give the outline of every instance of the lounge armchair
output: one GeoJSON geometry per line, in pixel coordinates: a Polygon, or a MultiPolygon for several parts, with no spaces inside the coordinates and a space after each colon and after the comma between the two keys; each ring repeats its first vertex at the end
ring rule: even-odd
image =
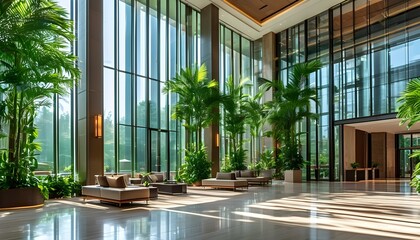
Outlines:
{"type": "Polygon", "coordinates": [[[210,187],[218,189],[233,189],[234,191],[238,188],[248,188],[248,182],[245,180],[237,180],[235,176],[235,173],[222,173],[218,172],[215,178],[206,179],[202,180],[202,186],[205,187],[210,187]]]}

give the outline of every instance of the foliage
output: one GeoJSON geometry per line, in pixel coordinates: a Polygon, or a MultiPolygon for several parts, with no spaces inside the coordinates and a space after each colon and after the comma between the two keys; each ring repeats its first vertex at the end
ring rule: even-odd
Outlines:
{"type": "Polygon", "coordinates": [[[227,173],[232,171],[233,169],[231,167],[230,158],[231,157],[227,155],[226,157],[225,155],[224,161],[222,163],[221,172],[223,172],[227,173]]]}
{"type": "Polygon", "coordinates": [[[230,166],[231,170],[243,170],[247,169],[247,168],[244,162],[246,158],[246,151],[247,150],[243,149],[242,144],[237,148],[230,152],[230,166]]]}
{"type": "Polygon", "coordinates": [[[228,141],[228,149],[227,153],[229,157],[230,161],[230,170],[242,170],[246,169],[244,162],[246,158],[246,152],[243,148],[242,140],[241,139],[244,132],[245,134],[245,127],[247,116],[246,106],[248,98],[248,95],[244,93],[245,87],[249,86],[247,78],[242,80],[236,85],[231,75],[226,84],[226,92],[223,96],[222,100],[224,116],[223,121],[224,130],[225,130],[228,141]]]}
{"type": "Polygon", "coordinates": [[[356,162],[352,162],[354,163],[351,163],[351,167],[354,169],[358,168],[360,164],[356,162]]]}
{"type": "Polygon", "coordinates": [[[397,102],[401,104],[397,110],[397,118],[401,118],[401,124],[407,123],[407,127],[409,128],[416,123],[420,121],[420,78],[415,78],[408,83],[406,89],[402,92],[401,96],[397,102]]]}
{"type": "Polygon", "coordinates": [[[322,65],[321,61],[316,60],[310,62],[297,64],[293,68],[286,85],[281,81],[275,81],[271,82],[267,80],[264,86],[273,88],[273,100],[266,103],[267,112],[267,122],[271,125],[272,129],[269,135],[282,145],[280,152],[285,162],[285,169],[299,169],[303,167],[304,163],[303,158],[301,155],[299,137],[301,133],[297,128],[298,123],[305,119],[316,119],[317,115],[311,112],[309,106],[311,101],[317,103],[316,89],[307,85],[307,80],[310,74],[320,69],[322,65]]]}
{"type": "Polygon", "coordinates": [[[263,170],[267,170],[274,169],[276,166],[276,162],[274,158],[274,154],[273,150],[267,149],[260,154],[260,159],[259,164],[261,169],[263,170]]]}
{"type": "Polygon", "coordinates": [[[62,95],[73,85],[80,74],[74,63],[76,58],[65,50],[68,41],[72,41],[74,37],[72,30],[72,24],[67,15],[66,11],[54,2],[47,0],[17,0],[15,1],[1,1],[0,6],[0,45],[0,92],[4,99],[0,104],[0,123],[8,127],[8,151],[6,157],[2,156],[2,171],[8,171],[7,175],[2,180],[1,187],[14,188],[35,185],[36,181],[31,173],[37,166],[35,152],[41,150],[40,145],[33,142],[38,135],[34,121],[39,108],[49,105],[51,97],[55,94],[62,95]]]}
{"type": "Polygon", "coordinates": [[[166,93],[175,93],[178,95],[178,99],[172,118],[184,121],[184,126],[187,131],[187,142],[191,143],[195,141],[195,146],[198,147],[201,145],[201,137],[202,129],[208,126],[216,120],[218,116],[214,111],[215,107],[217,107],[220,101],[220,96],[217,83],[215,80],[211,80],[207,78],[207,71],[204,64],[199,67],[195,66],[190,68],[181,69],[180,73],[177,74],[176,77],[166,82],[165,86],[163,90],[166,93]]]}
{"type": "Polygon", "coordinates": [[[372,164],[372,168],[377,168],[380,164],[377,162],[373,162],[372,164]]]}
{"type": "Polygon", "coordinates": [[[207,154],[206,149],[202,144],[198,148],[192,143],[189,149],[185,149],[185,163],[181,167],[179,171],[179,175],[182,180],[187,183],[191,184],[202,180],[208,178],[211,172],[211,162],[207,158],[207,154]]]}
{"type": "Polygon", "coordinates": [[[415,169],[413,172],[412,179],[410,185],[415,188],[418,193],[420,193],[420,162],[416,164],[415,169]]]}
{"type": "Polygon", "coordinates": [[[62,198],[76,196],[81,194],[82,185],[71,176],[53,176],[49,175],[48,177],[42,178],[40,182],[39,187],[45,199],[54,198],[62,198]]]}

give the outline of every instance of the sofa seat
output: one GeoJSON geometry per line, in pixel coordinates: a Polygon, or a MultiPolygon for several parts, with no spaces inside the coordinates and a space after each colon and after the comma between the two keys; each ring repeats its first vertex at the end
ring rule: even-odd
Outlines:
{"type": "Polygon", "coordinates": [[[249,185],[256,184],[262,185],[267,184],[272,180],[266,177],[239,177],[236,179],[240,180],[244,180],[247,181],[249,185]]]}
{"type": "Polygon", "coordinates": [[[205,187],[220,188],[231,189],[235,190],[238,188],[248,188],[248,182],[245,180],[233,180],[223,179],[209,178],[211,179],[206,179],[202,180],[202,186],[205,187]]]}
{"type": "Polygon", "coordinates": [[[146,201],[146,205],[150,197],[150,193],[149,188],[143,187],[134,187],[132,186],[124,188],[104,187],[97,185],[82,186],[82,194],[85,200],[88,198],[93,198],[98,199],[105,202],[117,203],[120,207],[122,203],[130,203],[134,201],[146,201]]]}

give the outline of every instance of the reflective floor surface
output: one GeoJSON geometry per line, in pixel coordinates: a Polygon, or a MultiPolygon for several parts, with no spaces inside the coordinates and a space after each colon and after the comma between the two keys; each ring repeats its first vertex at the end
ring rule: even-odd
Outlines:
{"type": "Polygon", "coordinates": [[[176,196],[160,195],[158,200],[150,201],[148,206],[140,202],[120,208],[112,205],[102,204],[95,200],[90,200],[85,203],[79,198],[64,200],[49,200],[43,208],[11,211],[0,211],[0,239],[155,239],[232,239],[236,240],[259,239],[343,239],[347,240],[394,239],[420,239],[420,196],[412,192],[407,181],[378,181],[374,182],[342,183],[315,182],[311,183],[293,184],[274,182],[272,186],[264,187],[250,187],[248,191],[228,191],[197,188],[188,188],[188,195],[176,196]]]}

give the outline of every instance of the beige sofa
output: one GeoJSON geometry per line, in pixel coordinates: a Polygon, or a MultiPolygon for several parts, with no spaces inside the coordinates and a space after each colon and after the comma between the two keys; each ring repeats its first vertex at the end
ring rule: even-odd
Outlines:
{"type": "Polygon", "coordinates": [[[247,181],[249,185],[257,184],[262,185],[269,184],[267,183],[271,182],[271,179],[267,177],[257,177],[254,171],[250,170],[243,170],[235,172],[236,179],[241,180],[245,180],[247,181]]]}
{"type": "Polygon", "coordinates": [[[117,203],[119,207],[123,203],[131,203],[135,201],[146,201],[147,205],[150,198],[150,192],[149,188],[145,187],[135,186],[127,186],[126,181],[123,176],[116,177],[102,176],[98,176],[98,181],[99,185],[94,185],[82,186],[82,195],[84,198],[84,200],[91,198],[98,199],[105,202],[117,203]]]}
{"type": "Polygon", "coordinates": [[[208,187],[220,189],[233,189],[234,191],[238,188],[247,189],[248,187],[248,182],[245,180],[237,180],[234,173],[217,173],[216,178],[214,178],[206,179],[202,180],[202,186],[204,187],[208,187]]]}

